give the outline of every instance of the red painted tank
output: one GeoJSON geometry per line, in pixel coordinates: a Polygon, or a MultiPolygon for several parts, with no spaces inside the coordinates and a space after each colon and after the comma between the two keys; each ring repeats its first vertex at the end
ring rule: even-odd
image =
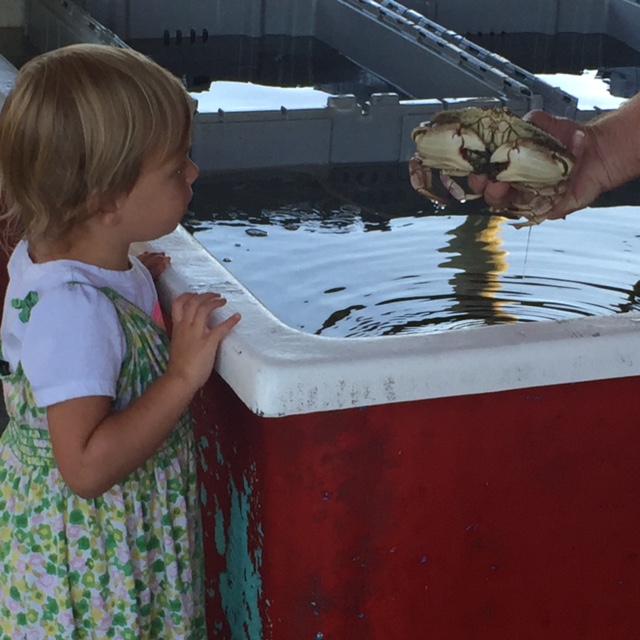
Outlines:
{"type": "Polygon", "coordinates": [[[214,379],[199,401],[199,432],[202,448],[210,637],[292,639],[305,638],[379,640],[418,638],[451,639],[634,638],[640,619],[637,604],[640,587],[637,535],[640,524],[640,444],[636,424],[638,379],[630,378],[411,402],[278,418],[261,418],[250,412],[221,379],[214,379]],[[218,542],[221,523],[236,541],[218,542]]]}
{"type": "Polygon", "coordinates": [[[244,319],[221,348],[217,371],[195,402],[200,457],[207,566],[209,638],[293,640],[486,639],[570,639],[635,638],[640,621],[637,532],[640,528],[640,441],[636,432],[640,362],[639,315],[491,327],[430,335],[363,339],[335,339],[306,335],[283,325],[183,230],[144,248],[167,251],[174,260],[160,287],[167,300],[184,290],[221,290],[244,319]]]}

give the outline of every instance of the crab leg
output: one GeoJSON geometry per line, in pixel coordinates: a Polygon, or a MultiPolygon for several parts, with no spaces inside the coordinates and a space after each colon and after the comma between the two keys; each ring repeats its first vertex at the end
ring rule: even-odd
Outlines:
{"type": "Polygon", "coordinates": [[[482,194],[467,193],[452,177],[444,172],[440,172],[440,179],[442,183],[456,200],[462,203],[482,197],[482,194]]]}

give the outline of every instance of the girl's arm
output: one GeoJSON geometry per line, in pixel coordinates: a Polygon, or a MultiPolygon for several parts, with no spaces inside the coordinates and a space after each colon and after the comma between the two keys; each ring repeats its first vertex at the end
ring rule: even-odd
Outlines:
{"type": "Polygon", "coordinates": [[[148,460],[157,450],[175,426],[197,391],[210,376],[219,344],[241,318],[236,314],[210,329],[208,325],[210,313],[227,302],[217,294],[185,294],[176,299],[172,307],[173,330],[167,371],[161,376],[136,400],[123,411],[111,412],[111,397],[92,396],[65,401],[48,407],[48,421],[54,455],[62,476],[72,491],[84,498],[93,498],[102,494],[148,460]]]}

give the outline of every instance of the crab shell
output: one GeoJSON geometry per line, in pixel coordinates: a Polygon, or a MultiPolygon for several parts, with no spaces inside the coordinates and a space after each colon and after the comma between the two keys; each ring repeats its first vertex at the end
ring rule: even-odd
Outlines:
{"type": "Polygon", "coordinates": [[[487,174],[490,179],[509,183],[523,194],[520,202],[500,212],[509,215],[524,216],[529,221],[520,226],[540,223],[557,200],[566,190],[566,183],[574,164],[574,157],[558,140],[539,127],[523,120],[505,108],[471,108],[439,112],[430,122],[423,123],[411,132],[417,151],[410,162],[411,185],[425,197],[443,203],[451,202],[451,196],[460,201],[480,196],[469,194],[449,176],[466,176],[472,173],[487,174]],[[443,188],[434,181],[434,172],[438,172],[443,188]]]}

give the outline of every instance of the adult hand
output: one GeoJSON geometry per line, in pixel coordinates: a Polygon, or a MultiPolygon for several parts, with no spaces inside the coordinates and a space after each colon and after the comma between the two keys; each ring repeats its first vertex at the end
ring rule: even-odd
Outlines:
{"type": "MultiPolygon", "coordinates": [[[[595,130],[587,125],[582,125],[570,119],[556,117],[542,111],[532,111],[524,117],[548,132],[564,144],[574,156],[575,163],[567,184],[567,189],[564,195],[560,197],[548,214],[549,219],[563,218],[570,213],[588,206],[604,191],[611,187],[613,181],[609,179],[606,163],[603,158],[595,130]]],[[[482,194],[489,205],[496,209],[508,208],[510,204],[526,202],[527,194],[512,188],[508,183],[492,182],[484,175],[470,175],[469,184],[474,191],[482,194]]]]}

